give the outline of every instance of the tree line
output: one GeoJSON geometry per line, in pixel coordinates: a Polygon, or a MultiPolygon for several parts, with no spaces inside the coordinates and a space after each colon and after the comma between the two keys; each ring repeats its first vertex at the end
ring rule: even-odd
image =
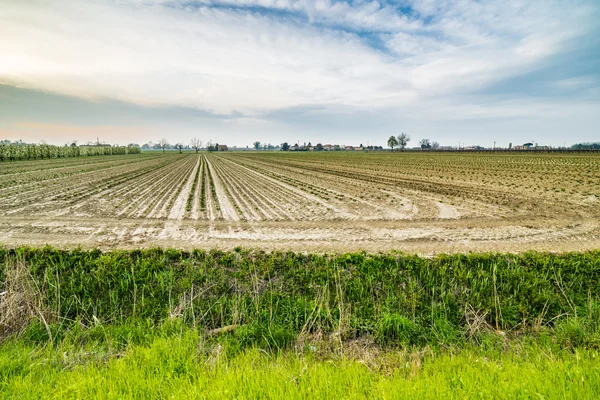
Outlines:
{"type": "Polygon", "coordinates": [[[587,142],[585,143],[580,143],[572,145],[571,148],[573,150],[600,150],[600,142],[587,142]]]}
{"type": "Polygon", "coordinates": [[[187,145],[180,142],[174,144],[170,144],[166,138],[161,138],[157,143],[149,142],[141,146],[141,150],[162,150],[163,154],[167,150],[178,150],[180,154],[185,150],[193,150],[197,153],[201,150],[205,149],[210,152],[215,151],[220,151],[219,143],[212,143],[212,141],[208,141],[205,147],[203,141],[197,138],[192,138],[187,145]]]}
{"type": "MultiPolygon", "coordinates": [[[[393,152],[394,147],[400,147],[401,150],[404,151],[406,147],[411,140],[411,136],[406,133],[402,132],[400,135],[396,136],[393,135],[389,137],[387,143],[393,152]]],[[[420,144],[421,149],[438,149],[440,146],[437,141],[431,141],[430,139],[424,138],[419,141],[419,146],[420,144]]]]}

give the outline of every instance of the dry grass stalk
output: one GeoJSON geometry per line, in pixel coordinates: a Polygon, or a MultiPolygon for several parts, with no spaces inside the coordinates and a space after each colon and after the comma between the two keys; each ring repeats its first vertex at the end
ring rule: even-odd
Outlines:
{"type": "Polygon", "coordinates": [[[30,274],[26,264],[21,260],[9,256],[5,260],[5,278],[0,296],[0,340],[7,338],[8,336],[21,333],[32,321],[37,320],[43,323],[48,333],[50,340],[52,340],[51,331],[48,324],[52,320],[50,311],[44,306],[43,301],[44,297],[39,288],[35,283],[30,274]]]}
{"type": "Polygon", "coordinates": [[[477,336],[479,333],[488,332],[492,330],[492,328],[486,320],[487,313],[474,309],[471,305],[467,305],[465,311],[465,318],[467,325],[467,337],[470,339],[477,336]]]}
{"type": "Polygon", "coordinates": [[[210,330],[207,333],[208,336],[213,336],[225,333],[231,332],[241,326],[237,324],[233,324],[231,325],[225,326],[223,327],[210,330]]]}

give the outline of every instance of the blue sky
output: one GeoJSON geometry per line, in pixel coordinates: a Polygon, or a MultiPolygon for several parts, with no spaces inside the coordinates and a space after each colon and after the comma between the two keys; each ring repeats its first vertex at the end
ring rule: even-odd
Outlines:
{"type": "Polygon", "coordinates": [[[233,145],[249,145],[256,140],[274,143],[303,141],[349,144],[384,144],[391,133],[409,132],[415,145],[420,138],[429,138],[445,145],[469,144],[490,145],[532,141],[553,145],[586,141],[600,141],[600,17],[598,1],[421,0],[387,1],[230,0],[170,1],[154,0],[22,1],[0,0],[0,138],[57,143],[94,140],[98,137],[111,143],[146,142],[166,137],[172,142],[187,142],[193,137],[233,145]]]}

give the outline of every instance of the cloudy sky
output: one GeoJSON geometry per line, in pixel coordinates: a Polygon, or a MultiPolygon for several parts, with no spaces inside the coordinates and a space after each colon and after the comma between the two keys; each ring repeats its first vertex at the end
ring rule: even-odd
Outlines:
{"type": "Polygon", "coordinates": [[[100,139],[112,143],[145,142],[166,137],[172,142],[187,142],[192,137],[235,145],[249,145],[256,140],[273,143],[305,141],[352,144],[384,144],[391,133],[409,132],[415,142],[426,137],[446,145],[468,144],[501,145],[531,141],[552,145],[600,140],[600,13],[598,0],[402,0],[398,1],[274,0],[39,0],[0,0],[0,138],[59,143],[100,139]]]}

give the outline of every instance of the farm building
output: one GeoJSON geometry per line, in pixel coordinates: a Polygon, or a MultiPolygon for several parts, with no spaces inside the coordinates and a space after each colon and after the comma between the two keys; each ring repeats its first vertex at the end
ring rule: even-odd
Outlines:
{"type": "Polygon", "coordinates": [[[112,147],[112,145],[111,144],[99,143],[95,143],[93,144],[87,144],[81,145],[78,147],[83,148],[89,148],[106,147],[112,147]]]}
{"type": "Polygon", "coordinates": [[[523,150],[528,150],[547,151],[552,150],[552,146],[544,146],[534,145],[531,143],[526,143],[526,144],[514,146],[513,145],[512,150],[522,151],[523,150]]]}
{"type": "Polygon", "coordinates": [[[228,151],[228,146],[226,145],[220,145],[222,144],[218,145],[218,151],[228,151]]]}
{"type": "Polygon", "coordinates": [[[531,150],[533,147],[533,143],[526,143],[522,145],[513,146],[512,149],[513,150],[531,150]]]}

